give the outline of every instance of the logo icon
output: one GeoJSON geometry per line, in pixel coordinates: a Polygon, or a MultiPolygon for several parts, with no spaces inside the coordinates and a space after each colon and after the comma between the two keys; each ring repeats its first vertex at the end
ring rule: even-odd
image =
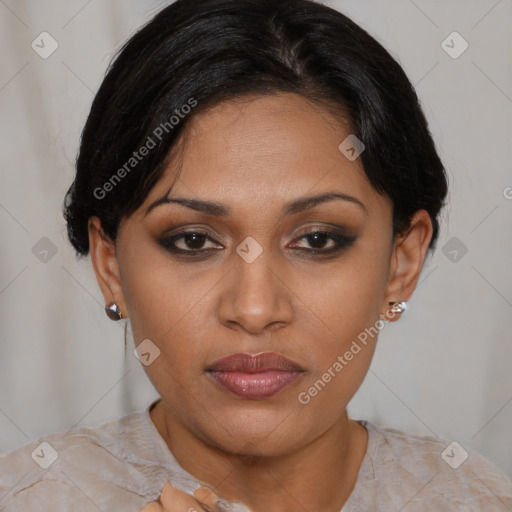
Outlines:
{"type": "Polygon", "coordinates": [[[31,46],[34,51],[43,59],[47,59],[56,51],[58,47],[58,42],[47,32],[45,31],[40,34],[32,41],[31,46]]]}
{"type": "Polygon", "coordinates": [[[39,444],[35,450],[31,454],[32,459],[42,468],[46,469],[52,465],[56,461],[58,457],[58,452],[46,441],[39,444]]]}
{"type": "Polygon", "coordinates": [[[57,247],[51,240],[46,237],[42,237],[32,248],[32,252],[41,262],[46,263],[57,253],[57,247]]]}
{"type": "Polygon", "coordinates": [[[467,451],[458,443],[454,441],[449,445],[445,449],[442,453],[441,456],[450,467],[457,469],[469,456],[467,451]]]}
{"type": "Polygon", "coordinates": [[[259,243],[253,238],[249,236],[242,241],[236,249],[236,251],[247,263],[251,263],[256,260],[263,251],[263,250],[259,243]]]}
{"type": "Polygon", "coordinates": [[[338,147],[340,151],[348,160],[353,161],[357,159],[361,155],[365,149],[364,143],[354,134],[351,134],[343,140],[338,147]]]}
{"type": "Polygon", "coordinates": [[[442,253],[453,263],[457,263],[465,256],[468,251],[467,247],[460,239],[456,237],[452,237],[442,248],[442,253]]]}
{"type": "Polygon", "coordinates": [[[149,339],[145,339],[135,348],[134,353],[135,357],[141,361],[143,365],[148,366],[153,362],[159,357],[161,352],[159,348],[149,339]]]}
{"type": "Polygon", "coordinates": [[[454,31],[445,38],[441,44],[441,46],[446,53],[453,59],[457,59],[466,51],[469,46],[468,42],[464,39],[460,33],[454,31]]]}

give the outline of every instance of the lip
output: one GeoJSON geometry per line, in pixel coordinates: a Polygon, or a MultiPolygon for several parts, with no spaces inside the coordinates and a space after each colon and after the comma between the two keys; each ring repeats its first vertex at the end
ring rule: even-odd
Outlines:
{"type": "Polygon", "coordinates": [[[271,397],[290,385],[300,377],[305,370],[296,363],[278,354],[271,352],[267,352],[254,355],[246,353],[235,353],[218,360],[205,370],[224,389],[239,397],[247,399],[262,399],[271,397]]]}
{"type": "Polygon", "coordinates": [[[279,354],[271,352],[264,352],[259,354],[241,353],[235,353],[219,359],[207,368],[207,371],[232,371],[250,373],[258,373],[270,370],[293,371],[304,371],[304,369],[294,362],[279,354]]]}

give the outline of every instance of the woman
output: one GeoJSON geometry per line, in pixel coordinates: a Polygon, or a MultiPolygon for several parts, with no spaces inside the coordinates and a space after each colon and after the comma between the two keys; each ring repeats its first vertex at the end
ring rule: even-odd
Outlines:
{"type": "Polygon", "coordinates": [[[1,458],[0,507],[4,510],[198,511],[395,511],[512,510],[512,483],[494,465],[473,451],[437,437],[413,435],[348,417],[346,409],[369,369],[380,329],[399,319],[415,289],[427,253],[434,250],[447,191],[447,179],[415,92],[400,66],[372,37],[338,11],[307,0],[179,0],[162,11],[127,42],[109,70],[96,97],[82,135],[76,177],[67,194],[64,209],[69,238],[79,257],[90,255],[109,319],[130,321],[140,362],[161,398],[144,409],[97,427],[82,427],[44,437],[1,458]]]}

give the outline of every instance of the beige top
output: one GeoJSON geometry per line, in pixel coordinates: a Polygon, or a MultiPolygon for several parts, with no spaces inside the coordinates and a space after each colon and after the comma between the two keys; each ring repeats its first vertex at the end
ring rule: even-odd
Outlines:
{"type": "MultiPolygon", "coordinates": [[[[138,512],[150,501],[157,499],[166,480],[190,494],[201,484],[178,464],[151,420],[149,410],[156,401],[143,409],[96,427],[77,427],[69,431],[48,435],[0,457],[0,512],[60,512],[69,511],[92,512],[138,512]]],[[[368,445],[354,490],[340,512],[423,512],[427,511],[444,512],[512,512],[512,482],[488,460],[471,450],[435,437],[407,434],[395,429],[378,426],[366,420],[357,420],[369,432],[368,445]]],[[[226,502],[222,509],[228,512],[249,510],[226,502]]]]}

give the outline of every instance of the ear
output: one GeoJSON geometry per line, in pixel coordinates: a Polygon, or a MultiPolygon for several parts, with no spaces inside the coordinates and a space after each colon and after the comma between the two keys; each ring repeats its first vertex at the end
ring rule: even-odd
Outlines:
{"type": "MultiPolygon", "coordinates": [[[[407,301],[412,295],[420,275],[433,232],[432,222],[427,210],[419,210],[412,216],[410,226],[406,233],[398,236],[394,242],[390,261],[389,276],[384,301],[382,306],[384,316],[389,310],[389,302],[396,301],[407,301]]],[[[401,315],[392,315],[389,320],[396,321],[401,315]]]]}
{"type": "Polygon", "coordinates": [[[105,305],[113,301],[117,304],[124,319],[128,317],[127,310],[121,283],[121,279],[116,252],[115,244],[104,232],[101,226],[101,222],[98,217],[93,216],[89,218],[88,225],[90,252],[92,263],[96,277],[104,298],[105,305]]]}

